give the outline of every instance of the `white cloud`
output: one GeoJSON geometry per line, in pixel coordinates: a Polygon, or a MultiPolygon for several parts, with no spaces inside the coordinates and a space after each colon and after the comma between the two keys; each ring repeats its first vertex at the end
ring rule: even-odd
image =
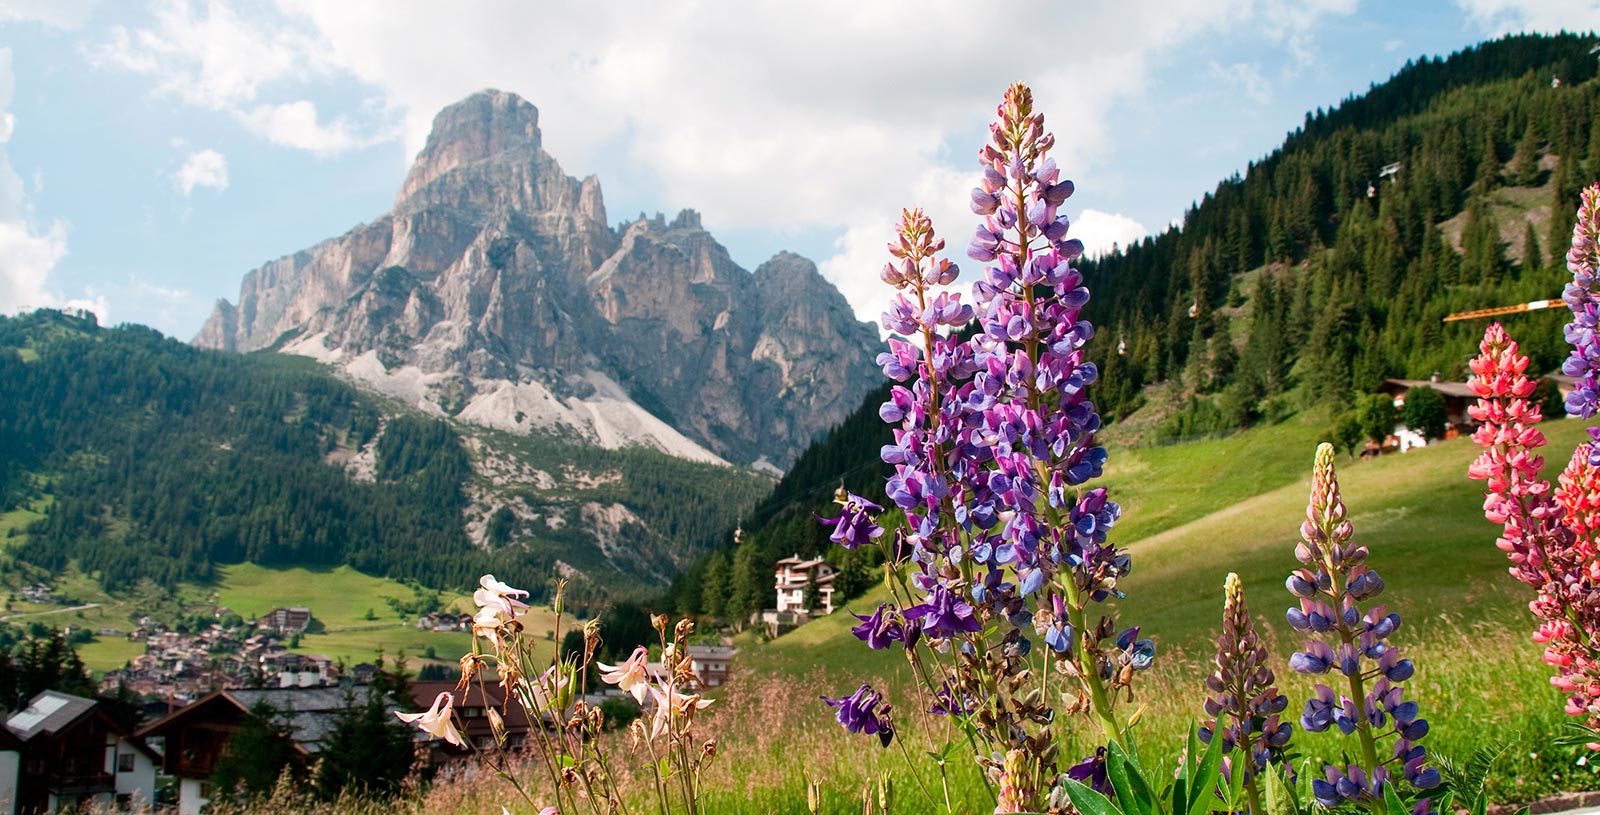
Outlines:
{"type": "Polygon", "coordinates": [[[328,124],[319,123],[315,104],[304,98],[272,103],[258,100],[273,90],[296,90],[313,80],[326,78],[336,72],[321,41],[280,14],[243,17],[231,6],[218,0],[164,0],[156,9],[149,27],[113,27],[107,39],[85,50],[91,64],[103,69],[124,71],[152,77],[156,94],[173,97],[195,107],[228,113],[248,129],[275,144],[324,156],[392,138],[393,132],[385,121],[376,122],[369,133],[358,135],[345,117],[328,124]]]}
{"type": "Polygon", "coordinates": [[[1084,242],[1086,255],[1093,257],[1107,254],[1118,248],[1125,248],[1142,240],[1150,234],[1150,230],[1132,218],[1118,213],[1107,213],[1092,209],[1084,209],[1072,223],[1071,234],[1084,242]]]}
{"type": "MultiPolygon", "coordinates": [[[[958,248],[974,220],[965,207],[987,118],[1010,81],[1028,80],[1059,138],[1056,154],[1087,207],[1095,201],[1095,174],[1112,148],[1110,123],[1118,107],[1144,99],[1154,71],[1186,42],[1224,35],[1258,37],[1310,62],[1309,37],[1326,16],[1353,12],[1355,0],[1129,0],[1111,5],[1024,0],[1010,12],[1027,23],[998,33],[987,30],[965,0],[898,2],[747,0],[687,12],[681,4],[628,1],[539,5],[503,0],[444,5],[397,4],[383,0],[278,0],[276,15],[254,6],[249,15],[215,1],[166,0],[148,23],[119,29],[88,53],[96,64],[149,76],[160,94],[229,114],[274,143],[326,155],[400,135],[410,153],[421,147],[437,110],[485,86],[516,92],[538,105],[547,148],[574,174],[593,172],[620,151],[658,191],[659,208],[695,207],[710,228],[837,230],[836,253],[819,264],[865,318],[877,312],[882,247],[902,206],[923,204],[958,248]],[[317,110],[304,86],[329,78],[361,88],[370,98],[349,111],[317,110]]],[[[1235,67],[1221,69],[1259,96],[1271,87],[1235,67]]]]}
{"type": "Polygon", "coordinates": [[[197,188],[207,188],[220,192],[228,187],[228,173],[225,155],[211,149],[205,149],[191,153],[172,177],[175,185],[185,196],[189,196],[197,188]]]}
{"type": "Polygon", "coordinates": [[[1236,86],[1248,97],[1259,104],[1269,104],[1272,98],[1272,89],[1270,84],[1261,74],[1258,66],[1252,63],[1237,63],[1224,67],[1215,61],[1211,61],[1208,66],[1212,78],[1220,82],[1236,86]]]}
{"type": "Polygon", "coordinates": [[[1600,27],[1600,0],[1456,0],[1457,6],[1467,13],[1475,25],[1488,34],[1497,35],[1520,31],[1590,31],[1600,27]]]}
{"type": "Polygon", "coordinates": [[[0,313],[11,313],[43,307],[83,308],[97,313],[103,322],[107,315],[106,301],[89,292],[88,299],[64,298],[48,289],[48,280],[57,263],[67,254],[67,222],[57,219],[42,227],[35,223],[25,197],[22,180],[11,166],[3,148],[14,128],[15,118],[5,109],[11,105],[13,86],[10,49],[0,48],[0,145],[0,313]]]}
{"type": "Polygon", "coordinates": [[[0,23],[15,22],[29,22],[38,23],[50,28],[69,30],[78,28],[85,22],[96,4],[96,0],[8,0],[0,6],[0,23]]]}

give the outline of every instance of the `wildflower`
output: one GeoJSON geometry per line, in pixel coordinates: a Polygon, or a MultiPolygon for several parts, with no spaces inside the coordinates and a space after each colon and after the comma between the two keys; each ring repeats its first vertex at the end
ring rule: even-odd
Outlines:
{"type": "Polygon", "coordinates": [[[1260,643],[1245,602],[1242,583],[1237,574],[1229,573],[1225,581],[1225,597],[1222,633],[1218,640],[1217,668],[1205,681],[1211,695],[1203,707],[1210,718],[1199,730],[1199,738],[1205,744],[1220,736],[1224,754],[1238,747],[1244,755],[1245,784],[1253,802],[1253,808],[1258,811],[1255,776],[1271,764],[1282,764],[1293,726],[1278,719],[1289,703],[1273,684],[1275,676],[1267,664],[1268,648],[1260,643]]]}
{"type": "Polygon", "coordinates": [[[646,667],[648,660],[648,651],[642,646],[638,646],[627,660],[617,665],[609,665],[605,663],[597,663],[601,680],[609,684],[616,685],[623,691],[632,695],[638,704],[642,704],[648,691],[649,679],[646,667]]]}
{"type": "Polygon", "coordinates": [[[421,713],[395,713],[398,719],[409,724],[414,723],[434,738],[443,738],[449,743],[458,747],[466,746],[453,721],[453,696],[448,692],[441,692],[437,696],[429,710],[421,713]]]}
{"type": "Polygon", "coordinates": [[[882,512],[882,507],[857,495],[847,493],[839,502],[842,508],[838,516],[827,519],[819,518],[820,522],[835,528],[829,539],[847,549],[853,549],[883,535],[884,529],[876,524],[871,513],[882,512]]]}
{"type": "Polygon", "coordinates": [[[928,602],[906,609],[904,613],[907,617],[916,618],[925,632],[932,636],[948,637],[963,633],[972,633],[981,630],[981,623],[975,618],[975,608],[941,585],[934,588],[928,602]]]}
{"type": "Polygon", "coordinates": [[[670,731],[673,724],[678,721],[687,719],[692,716],[693,712],[710,706],[714,700],[705,699],[698,694],[683,694],[678,692],[669,685],[664,688],[651,684],[648,689],[653,701],[655,710],[652,721],[650,738],[654,739],[670,731]]]}
{"type": "MultiPolygon", "coordinates": [[[[1584,718],[1589,730],[1600,730],[1600,648],[1594,644],[1593,632],[1600,631],[1600,569],[1596,569],[1600,479],[1592,443],[1575,449],[1554,490],[1542,476],[1544,460],[1537,452],[1547,441],[1535,426],[1542,418],[1538,406],[1527,401],[1535,385],[1525,374],[1528,359],[1498,323],[1489,328],[1471,365],[1474,375],[1470,384],[1480,398],[1469,414],[1482,423],[1472,438],[1485,449],[1467,471],[1470,478],[1486,481],[1485,516],[1502,527],[1497,545],[1511,559],[1510,573],[1537,592],[1528,608],[1541,623],[1532,638],[1545,647],[1543,660],[1557,670],[1551,684],[1567,694],[1566,713],[1584,718]]],[[[1593,282],[1593,264],[1572,262],[1584,249],[1592,253],[1594,206],[1600,195],[1600,185],[1587,191],[1569,263],[1574,269],[1576,287],[1586,293],[1593,282]]],[[[1574,336],[1569,325],[1569,338],[1587,343],[1586,334],[1574,336]]],[[[1583,307],[1592,311],[1594,303],[1585,300],[1583,307]]],[[[1600,749],[1600,738],[1588,746],[1600,749]]]]}
{"type": "Polygon", "coordinates": [[[859,639],[867,643],[870,649],[879,650],[889,647],[893,642],[905,640],[904,626],[897,613],[888,605],[881,604],[871,616],[852,615],[863,622],[850,630],[859,639]]]}
{"type": "Polygon", "coordinates": [[[1399,681],[1412,675],[1410,665],[1388,639],[1400,626],[1400,617],[1379,604],[1362,613],[1359,602],[1380,596],[1385,586],[1368,563],[1368,548],[1354,543],[1334,468],[1334,447],[1325,443],[1317,447],[1311,493],[1296,555],[1302,566],[1286,583],[1300,606],[1288,611],[1290,626],[1309,635],[1306,646],[1289,660],[1293,671],[1318,676],[1337,670],[1344,678],[1348,693],[1339,693],[1327,684],[1315,684],[1315,694],[1306,701],[1300,723],[1309,732],[1324,732],[1331,726],[1358,740],[1357,761],[1344,768],[1325,766],[1324,779],[1313,779],[1313,795],[1328,808],[1346,802],[1381,801],[1390,778],[1389,759],[1379,759],[1380,741],[1394,735],[1393,755],[1402,762],[1404,780],[1420,791],[1439,786],[1439,771],[1427,766],[1424,748],[1414,743],[1427,733],[1427,722],[1419,718],[1417,703],[1404,700],[1399,681]]]}
{"type": "Polygon", "coordinates": [[[492,575],[486,574],[480,578],[480,588],[474,592],[474,602],[481,608],[493,608],[506,619],[514,619],[529,605],[515,598],[530,596],[528,591],[516,589],[499,581],[492,575]]]}
{"type": "MultiPolygon", "coordinates": [[[[1568,414],[1585,419],[1593,418],[1600,407],[1600,295],[1595,289],[1600,270],[1600,194],[1600,183],[1583,190],[1573,232],[1572,243],[1567,255],[1567,265],[1574,278],[1565,288],[1563,298],[1573,314],[1573,320],[1564,327],[1565,340],[1574,348],[1562,366],[1563,373],[1576,379],[1574,390],[1565,398],[1568,414]]],[[[1590,428],[1591,436],[1600,441],[1600,429],[1590,428]]]]}
{"type": "MultiPolygon", "coordinates": [[[[1079,489],[1102,472],[1107,454],[1095,441],[1101,422],[1086,390],[1099,378],[1084,349],[1095,329],[1079,317],[1090,296],[1074,263],[1083,253],[1082,242],[1068,237],[1070,221],[1060,209],[1074,190],[1048,154],[1055,143],[1025,84],[1008,88],[979,158],[983,174],[970,200],[981,220],[967,248],[968,257],[987,265],[966,296],[943,289],[956,281],[961,269],[938,255],[946,246],[924,211],[904,209],[880,277],[895,290],[879,324],[894,335],[876,362],[894,384],[878,415],[895,428],[879,457],[892,468],[884,493],[905,516],[904,533],[879,541],[896,600],[852,629],[871,648],[886,648],[898,636],[931,692],[933,712],[959,716],[987,773],[1013,782],[1016,801],[1037,802],[1061,779],[1053,731],[1056,709],[1091,714],[1108,741],[1124,737],[1113,710],[1134,675],[1154,661],[1155,644],[1130,627],[1120,638],[1112,612],[1089,607],[1123,595],[1118,582],[1130,572],[1130,557],[1106,541],[1121,512],[1104,490],[1079,489]],[[1035,635],[1059,670],[1036,670],[1035,635]],[[922,641],[942,655],[931,670],[915,646],[922,641]],[[1078,685],[1075,693],[1053,685],[1056,676],[1078,685]]],[[[855,730],[881,723],[872,712],[882,699],[864,686],[849,697],[829,701],[840,721],[855,730]]],[[[851,510],[852,495],[832,524],[835,541],[861,543],[877,525],[867,507],[851,510]]]]}
{"type": "Polygon", "coordinates": [[[852,695],[838,699],[822,698],[827,705],[836,709],[836,720],[850,732],[877,735],[884,747],[888,746],[894,735],[893,725],[889,717],[891,706],[883,703],[882,696],[873,690],[869,685],[863,684],[852,695]]]}
{"type": "Polygon", "coordinates": [[[558,665],[552,665],[538,678],[525,684],[532,710],[538,712],[564,710],[571,694],[567,692],[570,682],[570,678],[565,670],[560,670],[558,665]]]}

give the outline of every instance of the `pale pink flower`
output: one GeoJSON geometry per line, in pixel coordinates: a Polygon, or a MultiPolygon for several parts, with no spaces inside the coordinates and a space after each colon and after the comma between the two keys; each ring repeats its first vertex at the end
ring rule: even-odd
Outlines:
{"type": "Polygon", "coordinates": [[[691,709],[703,709],[711,705],[714,700],[704,699],[698,694],[685,695],[677,692],[670,687],[665,690],[651,684],[648,689],[654,701],[655,711],[652,722],[651,739],[657,738],[668,730],[673,719],[688,715],[691,709]]]}
{"type": "Polygon", "coordinates": [[[525,597],[529,595],[528,591],[516,589],[495,579],[493,575],[483,575],[480,580],[480,588],[474,592],[474,602],[479,606],[485,608],[494,608],[507,619],[515,619],[522,609],[528,608],[527,604],[515,598],[519,596],[525,597]]]}
{"type": "Polygon", "coordinates": [[[503,650],[506,644],[501,634],[501,627],[506,621],[501,617],[499,608],[492,606],[484,606],[473,616],[472,633],[476,636],[481,636],[491,641],[498,649],[503,650]]]}
{"type": "Polygon", "coordinates": [[[404,713],[396,712],[396,716],[403,722],[417,724],[420,728],[434,737],[441,738],[458,747],[464,746],[463,739],[454,724],[452,716],[453,706],[453,696],[448,692],[442,692],[437,696],[430,710],[420,713],[404,713]]]}
{"type": "Polygon", "coordinates": [[[535,711],[555,711],[557,698],[570,682],[564,671],[557,673],[557,666],[553,665],[535,680],[525,680],[535,711]]]}
{"type": "Polygon", "coordinates": [[[645,696],[649,689],[649,676],[647,670],[648,653],[646,648],[639,645],[628,659],[617,665],[609,665],[605,663],[598,663],[601,679],[606,683],[616,685],[623,691],[632,694],[638,704],[643,704],[645,696]]]}

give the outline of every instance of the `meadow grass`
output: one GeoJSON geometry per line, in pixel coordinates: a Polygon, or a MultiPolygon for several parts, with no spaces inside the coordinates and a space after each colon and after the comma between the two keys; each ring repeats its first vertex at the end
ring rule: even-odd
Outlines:
{"type": "MultiPolygon", "coordinates": [[[[1384,600],[1407,620],[1394,641],[1420,666],[1411,691],[1433,726],[1429,748],[1463,760],[1482,745],[1507,747],[1490,780],[1494,801],[1525,801],[1562,790],[1600,788],[1581,750],[1553,745],[1567,727],[1562,696],[1548,685],[1549,673],[1528,635],[1535,626],[1525,607],[1532,592],[1507,575],[1504,555],[1492,544],[1498,530],[1482,518],[1482,484],[1466,479],[1465,470],[1479,449],[1466,438],[1365,462],[1339,458],[1340,481],[1358,540],[1372,548],[1371,562],[1388,582],[1384,600]]],[[[1292,599],[1283,588],[1307,495],[1316,428],[1307,420],[1254,431],[1244,441],[1211,442],[1116,452],[1104,481],[1125,512],[1112,537],[1133,551],[1135,572],[1122,583],[1130,597],[1116,603],[1123,624],[1140,624],[1160,649],[1156,667],[1143,676],[1135,705],[1145,708],[1137,731],[1146,757],[1171,764],[1199,705],[1221,614],[1221,584],[1227,571],[1238,572],[1246,583],[1248,602],[1274,652],[1273,664],[1295,717],[1312,684],[1285,669],[1286,658],[1297,644],[1281,615],[1292,599]],[[1186,497],[1162,504],[1169,484],[1186,497]]],[[[836,613],[768,643],[749,642],[738,657],[751,683],[792,682],[817,693],[844,694],[863,681],[883,688],[908,716],[915,708],[911,677],[900,652],[870,652],[848,632],[855,618],[836,613]]],[[[823,707],[803,705],[783,718],[796,749],[854,800],[883,762],[867,758],[877,747],[866,739],[847,739],[823,707]]],[[[767,777],[774,797],[800,795],[801,809],[774,801],[770,812],[803,811],[803,780],[775,778],[757,762],[732,772],[734,778],[767,777]]],[[[1551,438],[1550,458],[1559,464],[1586,434],[1577,422],[1552,422],[1543,427],[1551,438]]],[[[1297,735],[1297,748],[1313,764],[1330,759],[1348,746],[1329,734],[1297,735]]],[[[725,745],[732,754],[763,756],[762,735],[742,736],[736,728],[725,745]],[[737,746],[752,738],[755,750],[737,746]]],[[[849,604],[858,611],[869,610],[888,595],[881,588],[849,604]]],[[[745,688],[737,685],[728,691],[732,709],[745,688]]]]}

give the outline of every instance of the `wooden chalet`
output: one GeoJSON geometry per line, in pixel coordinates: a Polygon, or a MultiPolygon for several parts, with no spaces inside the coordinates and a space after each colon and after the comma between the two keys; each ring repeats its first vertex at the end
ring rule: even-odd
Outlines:
{"type": "Polygon", "coordinates": [[[36,695],[25,709],[8,715],[0,732],[0,815],[71,812],[86,806],[102,809],[151,804],[155,788],[155,769],[160,757],[146,743],[113,720],[98,701],[51,690],[36,695]]]}
{"type": "MultiPolygon", "coordinates": [[[[505,692],[495,679],[486,677],[482,683],[473,682],[466,691],[458,690],[456,681],[414,681],[409,684],[415,705],[420,709],[429,708],[440,693],[451,692],[458,726],[464,738],[484,751],[493,751],[495,747],[493,729],[486,711],[492,707],[502,716],[506,732],[505,750],[519,750],[525,745],[532,729],[529,718],[521,706],[515,703],[507,705],[505,692]]],[[[464,747],[458,748],[442,740],[431,740],[429,744],[428,760],[433,763],[471,756],[471,751],[464,747]]]]}
{"type": "MultiPolygon", "coordinates": [[[[284,727],[300,759],[310,762],[334,730],[341,712],[365,699],[365,692],[336,687],[300,688],[299,687],[260,689],[227,689],[215,691],[143,728],[137,735],[162,744],[162,771],[179,778],[178,815],[199,815],[212,796],[209,782],[218,758],[226,753],[230,737],[244,726],[257,703],[266,702],[279,714],[276,721],[284,727]]],[[[388,704],[389,711],[399,711],[397,705],[388,704]]]]}

